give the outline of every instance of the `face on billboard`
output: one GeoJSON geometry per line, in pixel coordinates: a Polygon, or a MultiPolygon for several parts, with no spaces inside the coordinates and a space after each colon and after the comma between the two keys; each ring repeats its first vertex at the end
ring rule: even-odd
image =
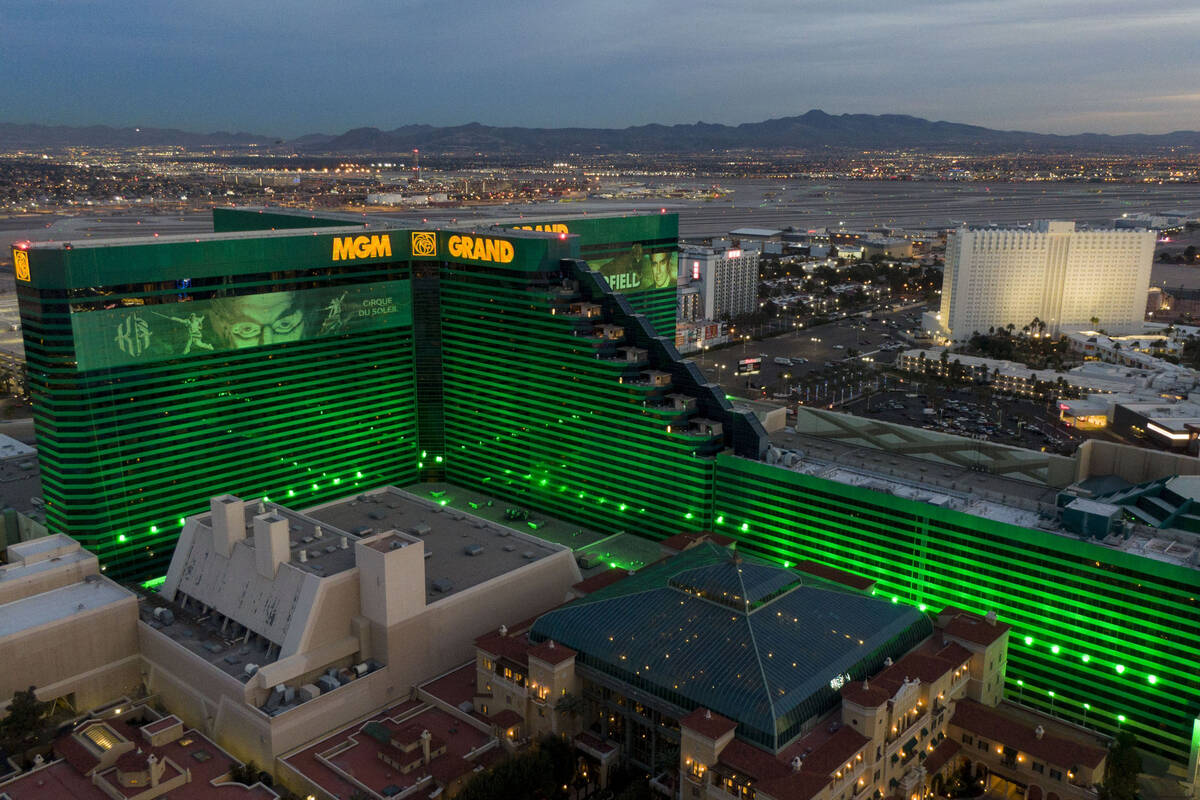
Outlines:
{"type": "Polygon", "coordinates": [[[277,292],[72,312],[72,321],[78,369],[87,370],[151,362],[295,342],[402,325],[411,324],[411,304],[408,280],[339,287],[277,292]]]}
{"type": "Polygon", "coordinates": [[[235,298],[222,302],[218,310],[218,301],[214,301],[214,327],[224,331],[227,336],[229,345],[234,348],[244,348],[284,342],[298,341],[304,338],[305,310],[298,306],[293,291],[258,295],[251,295],[235,298]]]}
{"type": "Polygon", "coordinates": [[[660,252],[646,253],[641,244],[634,244],[628,252],[610,259],[589,260],[589,265],[606,277],[611,288],[615,291],[629,294],[654,289],[673,288],[676,284],[677,254],[673,252],[660,252]]]}

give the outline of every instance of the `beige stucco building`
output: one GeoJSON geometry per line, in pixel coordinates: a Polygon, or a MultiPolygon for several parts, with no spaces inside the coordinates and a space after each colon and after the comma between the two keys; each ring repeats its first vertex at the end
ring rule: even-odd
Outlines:
{"type": "Polygon", "coordinates": [[[66,535],[56,534],[7,547],[7,563],[0,567],[0,705],[7,706],[14,693],[35,686],[39,700],[60,702],[75,710],[84,711],[135,690],[140,682],[137,636],[138,609],[135,595],[101,575],[96,557],[66,535]]]}
{"type": "Polygon", "coordinates": [[[299,513],[274,503],[224,496],[213,499],[209,513],[187,519],[163,587],[143,608],[139,637],[147,687],[187,723],[208,733],[238,756],[268,764],[320,734],[407,697],[415,684],[472,658],[475,637],[509,619],[525,617],[561,602],[581,576],[571,550],[495,522],[444,508],[434,500],[391,488],[299,513]]]}

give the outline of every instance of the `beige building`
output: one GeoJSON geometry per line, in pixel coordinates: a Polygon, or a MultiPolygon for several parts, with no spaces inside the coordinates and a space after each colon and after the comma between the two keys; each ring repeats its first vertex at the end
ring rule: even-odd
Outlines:
{"type": "Polygon", "coordinates": [[[400,490],[388,489],[299,513],[273,503],[226,496],[214,498],[209,513],[187,519],[161,592],[143,611],[139,637],[148,688],[187,723],[205,731],[237,755],[263,764],[323,733],[408,696],[412,685],[472,658],[474,637],[508,619],[521,618],[561,602],[581,574],[570,549],[400,490]]]}
{"type": "Polygon", "coordinates": [[[7,547],[7,563],[0,567],[0,708],[8,705],[14,693],[35,686],[40,700],[59,701],[75,711],[86,711],[135,690],[140,682],[137,636],[138,607],[135,595],[101,575],[96,557],[66,535],[56,534],[7,547]]]}
{"type": "Polygon", "coordinates": [[[1035,319],[1045,323],[1049,335],[1097,327],[1119,334],[1141,330],[1157,233],[1151,230],[1077,231],[1073,221],[1041,221],[1031,229],[972,229],[964,226],[951,233],[947,242],[940,312],[926,315],[925,328],[947,339],[962,341],[976,333],[1013,324],[1018,331],[1035,319]]]}
{"type": "Polygon", "coordinates": [[[684,800],[723,800],[730,796],[763,800],[917,800],[947,788],[962,775],[996,785],[1042,786],[1042,800],[1093,800],[1103,769],[1104,742],[1089,732],[1002,701],[1010,628],[996,619],[949,608],[929,620],[870,597],[868,586],[842,584],[836,571],[793,572],[742,557],[703,539],[683,543],[679,553],[632,576],[614,571],[579,584],[574,602],[477,638],[473,708],[503,738],[515,743],[549,732],[570,736],[589,777],[603,787],[613,765],[624,760],[651,772],[655,788],[684,800]],[[851,674],[874,658],[883,663],[858,680],[851,674]],[[759,660],[747,657],[739,631],[746,631],[759,660]],[[698,697],[725,704],[722,712],[694,702],[698,697]],[[987,748],[977,755],[966,746],[982,736],[987,748]],[[664,766],[663,757],[678,758],[677,771],[664,766]],[[1038,780],[1029,778],[1011,765],[1024,765],[1038,780]],[[801,607],[822,624],[800,617],[801,607]]]}

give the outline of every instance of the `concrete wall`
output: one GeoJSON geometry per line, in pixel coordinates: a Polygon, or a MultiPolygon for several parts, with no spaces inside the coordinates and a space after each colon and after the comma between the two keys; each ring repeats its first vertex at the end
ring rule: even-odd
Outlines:
{"type": "Polygon", "coordinates": [[[1115,475],[1135,484],[1175,475],[1200,475],[1200,459],[1187,455],[1151,450],[1099,440],[1089,440],[1081,445],[1076,456],[1077,464],[1075,480],[1081,481],[1094,476],[1115,475]]]}
{"type": "Polygon", "coordinates": [[[87,710],[134,691],[141,681],[136,654],[138,645],[136,598],[131,594],[116,602],[93,610],[77,613],[51,623],[15,633],[0,640],[0,704],[9,702],[14,692],[36,686],[39,699],[48,700],[74,694],[76,709],[87,710]]]}
{"type": "Polygon", "coordinates": [[[164,705],[187,724],[218,740],[221,745],[240,758],[253,758],[258,763],[271,763],[263,755],[269,755],[266,716],[246,705],[247,690],[238,680],[196,656],[183,647],[144,623],[138,623],[138,637],[146,686],[150,693],[159,695],[164,705]],[[226,707],[252,710],[263,719],[259,722],[252,716],[245,720],[244,729],[227,738],[217,738],[214,728],[219,715],[229,720],[231,712],[221,710],[226,707]]]}
{"type": "Polygon", "coordinates": [[[526,619],[562,603],[570,586],[581,579],[572,552],[564,550],[431,604],[423,614],[387,629],[387,661],[398,685],[411,685],[474,659],[474,638],[503,625],[526,619]]]}
{"type": "Polygon", "coordinates": [[[188,725],[204,732],[236,757],[270,767],[278,756],[334,729],[373,712],[382,706],[409,695],[412,683],[397,684],[387,669],[382,669],[271,718],[252,705],[253,690],[144,623],[138,625],[145,681],[150,692],[158,694],[165,706],[178,716],[188,725]]]}
{"type": "Polygon", "coordinates": [[[17,568],[0,582],[0,605],[83,581],[88,576],[99,572],[97,558],[87,553],[86,557],[65,561],[53,569],[30,571],[25,574],[16,574],[17,568]]]}

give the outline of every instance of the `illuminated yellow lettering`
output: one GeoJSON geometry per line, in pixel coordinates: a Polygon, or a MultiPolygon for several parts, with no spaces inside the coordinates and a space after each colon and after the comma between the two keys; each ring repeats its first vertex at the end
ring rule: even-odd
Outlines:
{"type": "Polygon", "coordinates": [[[333,240],[332,261],[376,257],[390,257],[392,253],[389,235],[374,235],[376,236],[340,237],[333,240]]]}
{"type": "Polygon", "coordinates": [[[468,236],[464,235],[456,235],[449,238],[447,244],[449,253],[452,257],[501,263],[508,263],[512,261],[515,255],[515,250],[511,242],[504,240],[468,236]]]}

